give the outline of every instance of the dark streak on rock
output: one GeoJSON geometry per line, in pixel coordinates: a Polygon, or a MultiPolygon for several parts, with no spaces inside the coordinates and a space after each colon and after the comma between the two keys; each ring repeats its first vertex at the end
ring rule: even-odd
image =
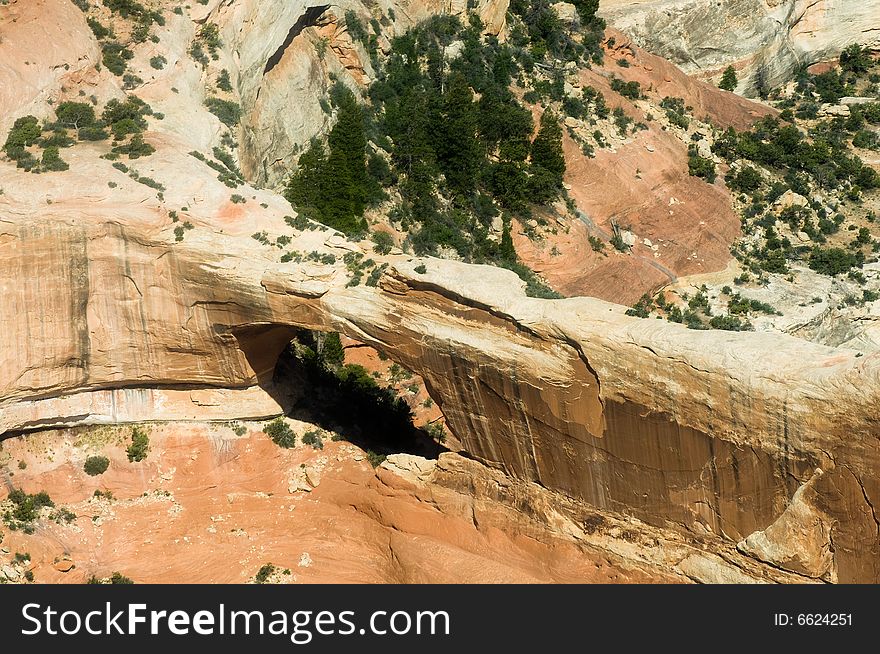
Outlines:
{"type": "Polygon", "coordinates": [[[329,5],[319,5],[321,6],[308,7],[303,14],[290,29],[286,38],[282,44],[268,60],[263,73],[264,76],[279,64],[286,50],[297,36],[305,29],[315,25],[317,21],[329,7],[329,5]]]}

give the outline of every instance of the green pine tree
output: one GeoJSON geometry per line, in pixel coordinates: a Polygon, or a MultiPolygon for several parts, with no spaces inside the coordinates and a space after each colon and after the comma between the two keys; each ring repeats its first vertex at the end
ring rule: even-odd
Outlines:
{"type": "Polygon", "coordinates": [[[599,0],[575,0],[574,5],[576,8],[583,24],[588,24],[595,20],[595,16],[599,6],[599,0]]]}
{"type": "Polygon", "coordinates": [[[557,196],[562,184],[566,167],[562,145],[562,130],[558,118],[554,112],[548,110],[542,115],[538,133],[532,144],[531,153],[531,167],[532,181],[531,188],[533,199],[539,202],[547,202],[557,196]]]}
{"type": "Polygon", "coordinates": [[[299,158],[299,168],[290,180],[284,196],[299,209],[312,209],[316,219],[329,226],[344,232],[356,232],[363,228],[363,214],[371,188],[366,165],[366,141],[362,111],[353,94],[345,88],[339,95],[337,122],[328,136],[329,155],[318,139],[313,139],[309,148],[299,158]]]}
{"type": "Polygon", "coordinates": [[[503,223],[503,228],[499,251],[499,255],[502,261],[509,262],[516,262],[517,257],[512,238],[511,229],[511,221],[509,217],[505,217],[503,223]]]}
{"type": "Polygon", "coordinates": [[[484,156],[481,144],[477,136],[479,117],[476,104],[473,100],[473,93],[464,76],[459,73],[449,77],[447,90],[444,96],[441,121],[442,131],[438,145],[440,164],[450,188],[456,193],[462,195],[469,194],[474,191],[484,156]]]}
{"type": "Polygon", "coordinates": [[[353,94],[347,90],[341,95],[336,124],[329,134],[328,142],[330,151],[327,163],[327,173],[324,177],[324,197],[327,202],[325,217],[329,220],[327,224],[343,231],[354,231],[362,226],[362,218],[369,191],[366,164],[366,142],[363,113],[353,94]]]}
{"type": "Polygon", "coordinates": [[[326,172],[326,154],[323,144],[317,139],[313,139],[308,149],[298,158],[298,169],[290,179],[285,194],[286,199],[298,209],[312,208],[317,210],[320,216],[322,212],[323,200],[321,191],[322,179],[326,172]]]}
{"type": "Polygon", "coordinates": [[[721,80],[718,87],[727,91],[734,91],[738,83],[737,76],[733,66],[728,66],[724,71],[721,80]]]}

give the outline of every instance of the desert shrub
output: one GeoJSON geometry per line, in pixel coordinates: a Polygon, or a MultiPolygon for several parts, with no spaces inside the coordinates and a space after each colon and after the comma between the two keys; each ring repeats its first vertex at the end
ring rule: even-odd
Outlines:
{"type": "Polygon", "coordinates": [[[692,148],[689,152],[688,163],[689,175],[700,177],[709,183],[714,183],[716,176],[716,170],[714,161],[712,159],[703,157],[698,154],[696,150],[692,148]]]}
{"type": "Polygon", "coordinates": [[[84,471],[90,476],[97,476],[106,472],[109,467],[109,459],[103,456],[92,456],[87,458],[84,464],[84,471]]]}
{"type": "Polygon", "coordinates": [[[263,430],[270,438],[274,443],[280,447],[288,449],[295,447],[296,435],[281,416],[268,423],[264,426],[263,430]]]}
{"type": "Polygon", "coordinates": [[[127,62],[134,57],[134,53],[128,48],[116,42],[109,42],[102,45],[102,60],[105,67],[117,76],[123,76],[127,67],[127,62]]]}
{"type": "Polygon", "coordinates": [[[138,462],[143,461],[147,457],[149,450],[149,438],[145,431],[140,427],[133,427],[131,437],[131,443],[127,449],[127,455],[130,462],[138,462]]]}
{"type": "Polygon", "coordinates": [[[230,101],[214,97],[210,97],[206,99],[205,104],[209,111],[215,115],[223,123],[229,127],[235,127],[239,123],[241,116],[241,108],[237,103],[230,101]]]}
{"type": "Polygon", "coordinates": [[[376,253],[385,255],[389,254],[394,244],[394,239],[390,233],[382,231],[378,231],[373,233],[371,237],[374,244],[374,250],[376,253]]]}
{"type": "Polygon", "coordinates": [[[855,267],[860,267],[864,262],[864,256],[859,252],[855,253],[839,248],[821,248],[817,246],[811,252],[808,263],[809,267],[819,273],[832,276],[848,272],[855,267]]]}
{"type": "Polygon", "coordinates": [[[320,432],[316,430],[309,430],[303,435],[302,440],[303,444],[311,446],[315,449],[319,450],[323,449],[323,441],[321,437],[320,432]]]}
{"type": "Polygon", "coordinates": [[[273,564],[267,563],[261,567],[255,576],[255,582],[258,584],[264,584],[271,576],[277,569],[273,564]]]}
{"type": "Polygon", "coordinates": [[[227,69],[223,69],[218,76],[217,83],[217,88],[222,91],[227,92],[232,92],[232,87],[229,72],[227,69]]]}
{"type": "Polygon", "coordinates": [[[686,115],[686,107],[683,99],[678,97],[671,97],[667,96],[662,100],[660,104],[664,109],[667,117],[670,123],[683,129],[687,129],[689,125],[689,120],[686,115]]]}
{"type": "Polygon", "coordinates": [[[745,193],[750,194],[759,189],[763,180],[761,175],[753,166],[743,166],[735,173],[728,173],[725,179],[729,188],[733,190],[745,193]]]}
{"type": "Polygon", "coordinates": [[[619,78],[613,76],[610,83],[612,90],[627,98],[635,100],[639,99],[642,96],[640,83],[636,81],[625,82],[619,78]]]}
{"type": "Polygon", "coordinates": [[[3,520],[5,524],[14,530],[21,528],[27,533],[33,531],[31,524],[38,518],[40,510],[44,507],[55,507],[54,503],[45,491],[34,494],[29,494],[19,489],[13,489],[9,494],[7,499],[13,504],[12,508],[4,513],[3,520]]]}
{"type": "Polygon", "coordinates": [[[63,160],[60,156],[58,147],[52,146],[44,149],[41,162],[43,169],[51,171],[64,171],[69,169],[69,164],[63,160]]]}

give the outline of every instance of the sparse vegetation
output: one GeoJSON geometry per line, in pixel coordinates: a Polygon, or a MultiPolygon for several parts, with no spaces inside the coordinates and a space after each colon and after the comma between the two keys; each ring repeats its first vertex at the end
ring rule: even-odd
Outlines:
{"type": "Polygon", "coordinates": [[[235,128],[239,123],[241,116],[241,107],[235,102],[215,97],[210,97],[206,99],[205,104],[209,111],[219,118],[219,120],[228,127],[235,128]]]}
{"type": "Polygon", "coordinates": [[[255,576],[255,583],[260,584],[265,584],[273,574],[277,571],[277,567],[270,563],[267,563],[261,567],[255,576]]]}
{"type": "Polygon", "coordinates": [[[264,425],[263,431],[267,434],[274,443],[280,447],[288,449],[295,447],[296,435],[283,418],[280,417],[264,425]]]}
{"type": "Polygon", "coordinates": [[[45,507],[55,507],[54,503],[45,491],[41,491],[35,494],[29,494],[19,489],[12,489],[6,499],[12,506],[3,512],[3,521],[12,531],[21,530],[27,533],[34,533],[33,522],[37,520],[41,509],[45,507]]]}

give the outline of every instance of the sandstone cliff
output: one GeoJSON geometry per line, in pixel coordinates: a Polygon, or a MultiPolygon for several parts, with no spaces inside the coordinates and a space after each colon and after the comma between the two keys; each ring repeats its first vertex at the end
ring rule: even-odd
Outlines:
{"type": "Polygon", "coordinates": [[[880,13],[880,1],[850,2],[843,0],[724,0],[716,2],[697,0],[603,0],[599,10],[610,23],[631,35],[644,47],[674,62],[690,73],[705,77],[718,76],[727,65],[733,65],[739,72],[740,83],[738,91],[754,95],[761,76],[769,89],[789,79],[796,67],[835,57],[848,45],[856,43],[877,47],[880,43],[877,17],[880,13]]]}
{"type": "MultiPolygon", "coordinates": [[[[550,301],[527,298],[517,277],[503,270],[395,254],[377,258],[377,287],[350,286],[345,254],[372,255],[370,243],[356,243],[307,222],[294,228],[289,205],[274,193],[242,183],[234,200],[214,172],[187,153],[211,149],[224,128],[202,105],[205,73],[183,54],[195,28],[188,16],[168,20],[169,66],[138,89],[165,117],[150,119],[145,138],[157,148],[154,155],[131,164],[138,176],[113,167],[98,144],[81,143],[65,151],[71,170],[37,176],[0,162],[0,434],[29,433],[46,428],[155,420],[189,421],[263,417],[278,414],[290,399],[271,381],[277,358],[297,328],[339,331],[382,352],[421,375],[466,453],[523,482],[533,482],[579,501],[697,539],[711,537],[808,580],[880,581],[880,524],[875,507],[880,495],[878,432],[880,359],[775,335],[691,331],[662,321],[628,318],[620,306],[585,298],[550,301]],[[177,220],[192,227],[176,239],[177,220]]],[[[276,144],[243,162],[287,156],[288,144],[308,136],[303,125],[270,123],[296,93],[267,79],[263,92],[259,76],[304,13],[290,5],[273,21],[265,3],[211,3],[193,8],[199,21],[209,14],[221,20],[224,38],[235,43],[237,27],[258,19],[271,37],[266,43],[249,40],[221,55],[240,58],[247,73],[238,90],[246,109],[243,152],[258,152],[248,134],[278,135],[276,144]],[[264,125],[257,97],[267,102],[264,125]]],[[[27,91],[4,105],[0,127],[27,111],[49,117],[52,103],[91,91],[105,99],[124,95],[116,79],[93,66],[97,51],[80,15],[64,13],[70,51],[47,50],[38,72],[27,63],[30,55],[16,55],[11,75],[28,78],[27,91]],[[71,57],[87,70],[80,76],[60,72],[71,57]]],[[[68,12],[66,0],[46,0],[33,5],[19,1],[1,9],[31,30],[36,9],[68,12]]],[[[294,64],[295,43],[308,29],[338,32],[332,21],[302,29],[265,77],[294,64]]],[[[620,75],[646,78],[661,62],[638,54],[638,64],[620,75]]],[[[699,84],[687,92],[701,110],[718,98],[699,84]]],[[[368,68],[344,67],[345,47],[334,54],[352,78],[368,68]]],[[[749,115],[749,104],[732,108],[730,124],[749,115]]],[[[655,131],[670,159],[681,148],[655,131]]],[[[736,227],[721,219],[718,231],[730,239],[736,227]]],[[[146,43],[134,59],[142,65],[153,53],[146,43]]],[[[695,579],[705,565],[694,559],[686,567],[695,579]]],[[[723,194],[715,188],[712,206],[722,207],[723,194]]],[[[27,32],[11,31],[22,48],[27,32]]],[[[310,95],[319,76],[302,83],[310,95]]],[[[691,180],[673,179],[685,191],[691,180]]]]}
{"type": "MultiPolygon", "coordinates": [[[[467,452],[518,477],[535,481],[605,509],[630,512],[646,522],[720,535],[735,542],[775,523],[800,485],[822,472],[813,483],[814,509],[835,555],[808,573],[848,581],[877,580],[878,526],[874,505],[880,492],[876,435],[878,356],[863,357],[772,334],[695,333],[680,326],[625,317],[621,307],[582,297],[553,302],[526,298],[512,272],[445,261],[393,258],[379,288],[345,287],[346,275],[331,265],[310,270],[269,261],[265,248],[233,237],[212,239],[212,249],[175,247],[92,217],[87,224],[3,225],[2,278],[34,280],[5,290],[1,312],[8,317],[2,365],[2,429],[17,430],[50,425],[136,420],[151,415],[184,420],[232,409],[238,416],[250,412],[243,404],[207,402],[198,389],[263,387],[270,394],[269,374],[293,327],[336,330],[374,346],[421,375],[467,452]]],[[[330,237],[327,246],[350,247],[330,237]]]]}

